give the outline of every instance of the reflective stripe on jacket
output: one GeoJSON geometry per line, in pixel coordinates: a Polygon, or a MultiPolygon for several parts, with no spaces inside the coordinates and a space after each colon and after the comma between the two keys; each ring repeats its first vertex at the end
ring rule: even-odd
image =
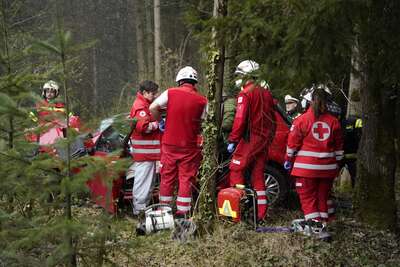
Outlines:
{"type": "Polygon", "coordinates": [[[316,118],[310,107],[306,112],[294,121],[289,134],[286,159],[294,162],[291,175],[301,177],[332,178],[336,177],[338,170],[338,166],[337,162],[343,159],[344,152],[343,149],[343,138],[340,124],[337,118],[328,113],[323,114],[316,118]]]}
{"type": "Polygon", "coordinates": [[[137,93],[137,96],[132,106],[130,114],[130,118],[137,118],[138,120],[136,127],[131,136],[131,153],[134,161],[155,161],[160,159],[160,142],[161,136],[160,132],[158,128],[158,122],[154,120],[149,110],[150,103],[141,93],[137,93]]]}
{"type": "MultiPolygon", "coordinates": [[[[50,102],[46,100],[45,100],[38,102],[36,105],[36,112],[31,112],[30,116],[33,121],[42,123],[45,122],[52,122],[56,120],[63,119],[65,118],[66,108],[65,109],[65,104],[61,102],[50,102]],[[37,113],[37,118],[36,116],[37,113]]],[[[69,115],[72,116],[72,114],[69,115]]]]}

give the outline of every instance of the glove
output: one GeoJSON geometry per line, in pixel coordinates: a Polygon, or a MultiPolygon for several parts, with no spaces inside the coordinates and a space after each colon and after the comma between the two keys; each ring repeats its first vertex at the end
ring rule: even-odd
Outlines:
{"type": "Polygon", "coordinates": [[[165,130],[165,119],[161,119],[159,122],[159,130],[162,132],[166,131],[165,130]]]}
{"type": "Polygon", "coordinates": [[[235,149],[236,144],[234,143],[228,143],[227,150],[229,153],[233,153],[235,149]]]}
{"type": "Polygon", "coordinates": [[[283,166],[286,171],[288,171],[292,169],[292,162],[288,161],[285,161],[283,166]]]}

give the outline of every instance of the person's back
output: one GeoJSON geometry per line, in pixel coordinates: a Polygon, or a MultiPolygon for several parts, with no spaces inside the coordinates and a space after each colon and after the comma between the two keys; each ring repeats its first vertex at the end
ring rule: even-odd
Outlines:
{"type": "MultiPolygon", "coordinates": [[[[341,139],[340,124],[337,118],[327,112],[322,114],[317,119],[311,109],[311,108],[305,113],[295,120],[293,126],[304,138],[300,149],[297,153],[296,159],[292,171],[292,175],[296,176],[311,177],[330,177],[335,176],[337,171],[336,156],[337,152],[343,155],[343,151],[336,151],[337,149],[342,143],[341,139]],[[318,172],[314,171],[317,169],[321,171],[318,172]]],[[[291,137],[297,138],[295,136],[289,135],[288,145],[291,146],[296,141],[291,137]]]]}
{"type": "Polygon", "coordinates": [[[193,84],[185,83],[178,87],[168,89],[168,95],[167,112],[165,132],[162,141],[163,144],[181,147],[197,147],[197,137],[200,133],[201,119],[207,102],[206,98],[200,95],[193,84]]]}
{"type": "Polygon", "coordinates": [[[268,89],[255,84],[252,82],[248,82],[238,96],[238,104],[242,103],[245,105],[238,105],[237,115],[239,119],[235,121],[229,139],[232,140],[238,140],[242,135],[245,139],[249,139],[250,142],[259,144],[263,150],[271,139],[271,135],[273,132],[275,120],[273,97],[268,89]],[[240,120],[241,116],[247,121],[240,120]],[[247,110],[240,110],[243,108],[247,110]]]}
{"type": "Polygon", "coordinates": [[[271,137],[270,136],[271,130],[275,121],[275,117],[273,109],[274,105],[272,96],[270,92],[267,88],[263,88],[257,85],[252,91],[248,93],[250,100],[249,114],[250,130],[250,136],[255,136],[267,139],[271,137]]]}
{"type": "Polygon", "coordinates": [[[223,131],[224,135],[228,135],[232,128],[235,115],[236,107],[236,98],[234,97],[228,97],[223,103],[223,110],[222,108],[223,113],[221,126],[223,131]]]}
{"type": "Polygon", "coordinates": [[[198,82],[197,77],[197,71],[190,66],[186,66],[179,71],[176,78],[179,87],[170,88],[161,94],[150,106],[150,110],[155,118],[159,118],[161,109],[166,108],[166,121],[164,134],[162,140],[160,195],[159,198],[162,204],[172,204],[176,184],[178,184],[178,194],[176,200],[176,215],[185,217],[189,215],[191,209],[192,195],[192,187],[196,182],[196,178],[202,157],[201,149],[197,142],[200,131],[202,115],[205,111],[207,102],[205,97],[198,94],[195,86],[198,82]]]}

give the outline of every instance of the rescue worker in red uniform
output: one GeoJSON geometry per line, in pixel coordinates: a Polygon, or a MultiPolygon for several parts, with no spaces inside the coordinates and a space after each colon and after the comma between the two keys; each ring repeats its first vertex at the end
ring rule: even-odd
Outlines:
{"type": "MultiPolygon", "coordinates": [[[[230,186],[235,186],[239,184],[244,185],[245,183],[244,173],[246,169],[252,168],[251,175],[251,184],[257,195],[257,204],[258,212],[257,217],[259,221],[264,220],[267,210],[267,200],[265,184],[264,170],[268,155],[268,149],[274,135],[275,124],[274,105],[272,96],[266,83],[264,81],[264,86],[257,84],[255,78],[244,81],[238,78],[237,83],[242,85],[242,89],[237,98],[237,105],[235,117],[232,130],[228,138],[228,152],[233,153],[232,159],[230,165],[230,186]]],[[[249,60],[245,60],[238,65],[235,73],[236,75],[249,77],[260,68],[256,62],[249,60]]]]}
{"type": "MultiPolygon", "coordinates": [[[[64,103],[58,100],[59,92],[59,86],[57,82],[50,80],[43,85],[41,94],[43,101],[36,103],[35,111],[30,112],[29,116],[34,122],[38,122],[40,125],[44,125],[48,123],[58,123],[58,126],[65,126],[66,108],[64,103]]],[[[69,126],[79,131],[81,124],[79,117],[73,115],[70,111],[69,118],[69,126]]]]}
{"type": "Polygon", "coordinates": [[[166,116],[165,129],[162,140],[161,171],[160,196],[160,203],[171,204],[173,199],[174,187],[178,181],[178,195],[176,201],[176,215],[179,217],[186,217],[189,213],[191,209],[192,195],[192,187],[195,183],[195,179],[202,159],[201,150],[198,141],[201,128],[201,122],[205,115],[207,102],[206,98],[198,93],[195,86],[198,81],[197,76],[197,72],[191,66],[187,66],[178,71],[176,78],[179,87],[170,88],[162,93],[150,106],[150,111],[156,119],[159,119],[160,113],[160,109],[166,108],[166,116]]]}
{"type": "Polygon", "coordinates": [[[326,222],[328,218],[328,207],[327,202],[334,179],[338,173],[338,164],[343,158],[343,140],[340,123],[337,118],[330,114],[327,107],[328,98],[328,94],[322,86],[314,89],[311,100],[311,107],[302,115],[294,120],[288,138],[287,153],[284,168],[291,171],[291,175],[296,178],[296,187],[304,214],[305,221],[308,222],[310,233],[318,234],[320,238],[330,238],[330,236],[326,231],[326,222]]]}
{"type": "MultiPolygon", "coordinates": [[[[330,89],[324,84],[314,84],[309,88],[304,88],[300,95],[301,101],[301,105],[303,112],[307,111],[311,104],[312,98],[312,94],[317,88],[322,89],[326,92],[328,97],[326,107],[327,105],[327,112],[336,117],[340,123],[342,112],[341,108],[333,99],[333,95],[330,89]]],[[[332,193],[327,202],[328,208],[328,221],[332,221],[337,217],[335,216],[336,210],[336,203],[332,193]]],[[[338,167],[341,168],[341,166],[338,167]]]]}
{"type": "MultiPolygon", "coordinates": [[[[66,125],[66,111],[65,104],[58,100],[59,92],[59,85],[54,81],[50,80],[43,85],[41,93],[43,100],[37,102],[34,110],[29,113],[29,118],[41,127],[39,136],[35,133],[27,133],[27,139],[33,142],[38,142],[42,145],[48,144],[48,140],[51,139],[55,136],[64,137],[66,125]],[[43,136],[47,134],[47,137],[43,136]]],[[[79,131],[80,125],[80,120],[78,116],[73,116],[71,112],[69,115],[69,126],[79,131]]]]}
{"type": "Polygon", "coordinates": [[[150,113],[149,107],[158,94],[158,84],[147,80],[140,83],[138,93],[130,111],[130,118],[136,118],[137,122],[136,127],[131,136],[131,154],[134,161],[127,173],[127,179],[134,178],[134,182],[132,191],[133,199],[133,214],[137,215],[146,208],[150,201],[152,191],[156,175],[156,163],[160,158],[160,146],[161,134],[159,128],[159,124],[150,113]]]}
{"type": "Polygon", "coordinates": [[[33,121],[41,123],[51,122],[57,119],[65,118],[65,111],[66,113],[65,104],[62,102],[56,100],[59,95],[59,85],[54,81],[50,80],[44,84],[42,90],[41,94],[43,101],[38,102],[36,105],[36,110],[30,113],[30,116],[33,121]]]}

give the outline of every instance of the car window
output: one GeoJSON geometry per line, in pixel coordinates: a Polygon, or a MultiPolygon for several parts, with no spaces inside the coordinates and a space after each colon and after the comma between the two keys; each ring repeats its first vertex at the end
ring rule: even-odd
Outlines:
{"type": "Polygon", "coordinates": [[[97,151],[101,151],[109,153],[113,152],[119,149],[121,149],[123,137],[113,126],[109,126],[105,131],[103,131],[97,143],[96,148],[97,151]]]}

